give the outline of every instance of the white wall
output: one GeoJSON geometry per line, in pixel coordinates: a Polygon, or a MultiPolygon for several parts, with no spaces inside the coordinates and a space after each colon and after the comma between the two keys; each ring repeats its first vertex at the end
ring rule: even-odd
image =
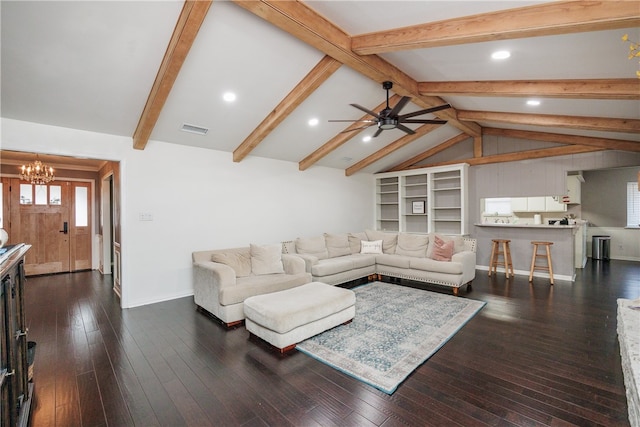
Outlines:
{"type": "Polygon", "coordinates": [[[317,166],[300,173],[297,163],[250,157],[239,163],[234,163],[229,153],[151,141],[145,150],[133,150],[131,137],[114,136],[6,119],[2,119],[0,148],[5,149],[121,161],[122,203],[122,307],[131,307],[184,296],[192,294],[191,252],[197,250],[242,246],[252,243],[272,243],[297,237],[316,235],[325,231],[336,232],[359,231],[374,225],[373,177],[368,173],[345,177],[344,171],[317,166]],[[140,221],[140,214],[151,214],[153,221],[140,221]]]}

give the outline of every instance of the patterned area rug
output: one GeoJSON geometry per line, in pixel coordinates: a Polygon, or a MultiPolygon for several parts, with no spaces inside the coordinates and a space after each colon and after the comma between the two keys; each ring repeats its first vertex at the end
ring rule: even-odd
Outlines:
{"type": "Polygon", "coordinates": [[[356,315],[352,323],[334,328],[298,344],[297,349],[349,375],[390,394],[420,365],[436,352],[484,306],[484,302],[380,282],[376,282],[355,288],[356,298],[356,315]]]}

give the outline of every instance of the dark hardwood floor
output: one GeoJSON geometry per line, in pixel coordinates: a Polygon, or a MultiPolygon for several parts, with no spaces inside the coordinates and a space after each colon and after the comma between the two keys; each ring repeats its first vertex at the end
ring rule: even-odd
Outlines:
{"type": "Polygon", "coordinates": [[[118,300],[110,288],[110,277],[91,272],[28,278],[26,291],[29,339],[37,342],[34,371],[35,395],[31,426],[275,426],[363,426],[490,425],[494,426],[575,425],[629,426],[616,329],[616,299],[640,297],[640,263],[620,261],[589,262],[574,283],[559,281],[552,288],[546,280],[536,278],[531,286],[524,275],[507,281],[502,273],[490,279],[485,271],[478,271],[472,291],[461,296],[488,302],[484,309],[389,396],[298,352],[281,358],[250,339],[244,327],[227,330],[196,310],[191,297],[121,311],[118,300]]]}

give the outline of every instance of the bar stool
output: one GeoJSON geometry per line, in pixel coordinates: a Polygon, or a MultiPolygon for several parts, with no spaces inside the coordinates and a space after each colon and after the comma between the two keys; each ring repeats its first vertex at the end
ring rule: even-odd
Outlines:
{"type": "Polygon", "coordinates": [[[529,282],[532,282],[533,278],[533,273],[535,269],[547,271],[549,272],[551,285],[555,284],[554,283],[553,274],[551,253],[550,249],[554,242],[538,241],[532,241],[531,243],[533,246],[533,253],[532,258],[529,278],[529,282]],[[541,265],[536,263],[536,258],[545,258],[546,257],[547,261],[546,265],[541,265]],[[544,246],[546,250],[546,253],[540,254],[538,252],[538,246],[544,246]]]}
{"type": "Polygon", "coordinates": [[[495,273],[498,265],[504,266],[505,270],[506,278],[509,278],[509,275],[514,276],[511,254],[510,249],[510,240],[502,239],[492,239],[492,251],[490,260],[489,271],[489,276],[491,276],[493,271],[495,273]],[[500,262],[498,258],[502,254],[502,259],[500,262]],[[502,251],[500,250],[502,245],[502,251]]]}

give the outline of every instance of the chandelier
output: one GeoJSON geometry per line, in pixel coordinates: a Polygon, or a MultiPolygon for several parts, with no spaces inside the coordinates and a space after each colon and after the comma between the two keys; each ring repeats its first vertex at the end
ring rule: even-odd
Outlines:
{"type": "Polygon", "coordinates": [[[30,182],[31,184],[42,185],[54,180],[54,169],[48,165],[44,164],[37,158],[34,162],[27,165],[21,165],[20,172],[19,176],[22,180],[30,182]]]}

